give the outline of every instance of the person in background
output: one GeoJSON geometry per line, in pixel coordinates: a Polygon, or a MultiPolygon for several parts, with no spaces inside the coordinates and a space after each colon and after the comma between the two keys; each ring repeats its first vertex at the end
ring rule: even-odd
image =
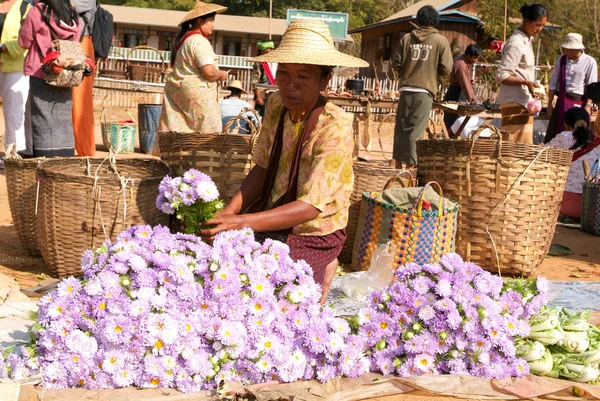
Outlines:
{"type": "Polygon", "coordinates": [[[452,52],[447,39],[439,33],[436,28],[439,22],[439,13],[430,5],[420,8],[417,14],[418,28],[402,37],[399,49],[393,60],[392,67],[398,72],[400,79],[400,96],[394,133],[393,157],[397,169],[403,167],[410,168],[417,164],[416,141],[423,138],[431,110],[434,97],[437,91],[437,82],[438,76],[447,76],[452,70],[452,52]]]}
{"type": "MultiPolygon", "coordinates": [[[[181,31],[175,43],[171,58],[172,71],[167,75],[164,91],[164,98],[159,127],[159,132],[206,132],[210,133],[221,132],[222,126],[218,100],[218,81],[227,81],[228,72],[220,70],[216,63],[216,57],[212,45],[208,39],[214,28],[216,14],[224,12],[227,8],[214,3],[205,3],[197,1],[193,9],[188,12],[181,22],[181,31]]],[[[155,146],[154,154],[158,153],[155,146]]]]}
{"type": "MultiPolygon", "coordinates": [[[[482,49],[477,44],[470,44],[466,49],[463,55],[461,55],[454,59],[452,70],[449,77],[450,85],[444,97],[444,101],[458,101],[463,102],[476,103],[477,101],[472,85],[471,78],[471,66],[478,62],[479,58],[483,55],[482,49]]],[[[458,114],[444,113],[444,122],[448,130],[454,123],[458,117],[458,114]]]]}
{"type": "MultiPolygon", "coordinates": [[[[271,62],[255,62],[253,68],[253,76],[255,108],[261,117],[264,117],[266,98],[267,100],[267,94],[266,90],[257,88],[256,84],[276,85],[276,81],[277,63],[271,62]]],[[[266,54],[274,50],[275,46],[274,42],[270,39],[265,41],[259,41],[257,45],[259,56],[266,54]]]]}
{"type": "Polygon", "coordinates": [[[533,118],[527,110],[527,104],[534,95],[534,90],[540,86],[535,79],[535,59],[532,44],[533,39],[543,30],[548,18],[548,13],[545,7],[539,4],[523,5],[520,10],[523,19],[522,25],[515,30],[503,47],[501,60],[496,75],[496,80],[500,86],[496,102],[500,104],[502,119],[502,129],[509,132],[511,140],[522,143],[533,144],[533,118]]]}
{"type": "MultiPolygon", "coordinates": [[[[44,81],[41,60],[51,52],[53,38],[64,40],[79,41],[81,30],[78,14],[70,1],[60,0],[40,0],[30,10],[21,27],[18,38],[19,46],[28,50],[24,64],[24,74],[30,77],[29,108],[31,119],[33,142],[33,153],[35,157],[65,157],[74,156],[74,141],[72,111],[72,87],[54,87],[44,81]]],[[[54,67],[60,68],[64,67],[64,61],[59,57],[52,62],[54,67]]]]}
{"type": "Polygon", "coordinates": [[[575,220],[580,219],[581,215],[582,201],[582,187],[585,180],[582,161],[585,160],[591,165],[600,158],[600,119],[596,119],[593,132],[589,130],[590,120],[590,116],[585,108],[579,107],[573,107],[566,112],[564,118],[564,122],[566,130],[561,133],[551,140],[547,145],[561,149],[574,151],[574,153],[568,175],[560,211],[563,220],[567,217],[575,220]]]}
{"type": "Polygon", "coordinates": [[[25,157],[33,154],[30,124],[26,120],[26,106],[29,89],[29,77],[24,75],[23,71],[24,67],[25,49],[19,46],[18,39],[19,30],[23,21],[32,6],[23,0],[8,0],[0,3],[0,96],[4,113],[5,145],[6,151],[12,145],[25,157]]]}
{"type": "MultiPolygon", "coordinates": [[[[79,86],[73,87],[73,109],[72,113],[75,149],[78,156],[94,156],[96,147],[95,142],[95,132],[93,108],[93,90],[94,76],[91,75],[84,78],[82,82],[79,86]]],[[[93,43],[91,33],[93,27],[97,4],[97,0],[71,0],[76,10],[80,17],[80,22],[82,25],[82,34],[81,45],[85,54],[95,63],[93,43]]]]}
{"type": "Polygon", "coordinates": [[[584,53],[584,48],[582,35],[575,33],[568,33],[561,46],[565,54],[557,58],[552,74],[549,86],[547,114],[550,119],[544,142],[549,143],[556,135],[564,130],[565,126],[564,121],[566,111],[573,107],[585,107],[590,114],[592,103],[583,98],[585,86],[598,81],[598,71],[596,59],[584,53]],[[554,102],[555,96],[557,98],[555,107],[554,102]]]}
{"type": "Polygon", "coordinates": [[[338,266],[337,259],[345,240],[349,206],[354,180],[352,164],[354,146],[352,132],[352,116],[319,94],[328,86],[333,65],[353,68],[368,67],[369,63],[336,50],[328,27],[323,21],[299,19],[291,22],[282,38],[281,45],[273,52],[257,57],[254,62],[278,62],[277,83],[279,90],[269,97],[264,121],[253,156],[254,166],[233,198],[217,216],[206,223],[215,227],[200,231],[200,235],[208,241],[220,232],[247,227],[252,229],[260,241],[269,238],[287,243],[292,260],[305,260],[311,268],[315,281],[322,286],[321,303],[325,302],[330,285],[338,266]],[[317,47],[320,52],[306,52],[317,47]]]}
{"type": "MultiPolygon", "coordinates": [[[[243,89],[242,82],[238,80],[232,80],[227,88],[231,92],[230,96],[220,102],[220,108],[223,128],[228,123],[230,119],[239,115],[244,108],[252,109],[251,104],[241,99],[242,93],[247,95],[247,92],[243,89]]],[[[232,132],[239,125],[239,132],[237,133],[244,134],[249,133],[249,128],[245,120],[239,120],[230,127],[229,132],[232,132]]],[[[245,116],[253,120],[253,114],[248,112],[245,116]]]]}

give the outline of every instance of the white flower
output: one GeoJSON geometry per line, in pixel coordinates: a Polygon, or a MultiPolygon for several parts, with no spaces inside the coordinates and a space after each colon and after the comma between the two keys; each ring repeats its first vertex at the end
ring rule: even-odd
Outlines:
{"type": "Polygon", "coordinates": [[[219,192],[216,186],[213,182],[205,181],[198,183],[196,190],[196,192],[199,198],[206,202],[210,202],[216,200],[219,196],[219,192]]]}
{"type": "Polygon", "coordinates": [[[332,333],[329,339],[329,349],[333,352],[337,352],[341,350],[344,346],[344,341],[341,335],[340,335],[336,333],[332,333]]]}
{"type": "Polygon", "coordinates": [[[290,301],[293,303],[300,303],[304,301],[305,301],[306,297],[308,294],[308,290],[305,286],[301,285],[300,285],[290,292],[290,301]]]}
{"type": "Polygon", "coordinates": [[[263,358],[261,358],[257,363],[256,361],[256,365],[261,372],[266,372],[270,370],[272,366],[271,363],[263,358]]]}

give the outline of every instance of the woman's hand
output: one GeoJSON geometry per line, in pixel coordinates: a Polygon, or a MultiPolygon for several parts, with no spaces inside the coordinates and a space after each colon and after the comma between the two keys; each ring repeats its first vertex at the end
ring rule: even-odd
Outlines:
{"type": "Polygon", "coordinates": [[[239,230],[248,226],[248,222],[247,215],[237,215],[220,213],[216,217],[202,224],[205,225],[214,225],[215,227],[208,229],[199,230],[199,236],[206,242],[212,242],[217,234],[224,231],[235,230],[239,230]]]}
{"type": "Polygon", "coordinates": [[[549,104],[548,104],[546,113],[549,118],[551,118],[553,113],[553,106],[550,101],[549,104]]]}

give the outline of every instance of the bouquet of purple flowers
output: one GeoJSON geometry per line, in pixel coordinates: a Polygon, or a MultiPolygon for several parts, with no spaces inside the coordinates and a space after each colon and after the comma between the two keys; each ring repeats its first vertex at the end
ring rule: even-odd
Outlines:
{"type": "Polygon", "coordinates": [[[167,214],[176,214],[176,217],[183,222],[185,232],[189,234],[196,234],[199,228],[203,228],[202,224],[215,216],[224,206],[223,201],[219,199],[219,192],[215,183],[208,175],[194,169],[190,169],[181,177],[172,178],[167,176],[161,182],[159,186],[159,193],[156,204],[158,209],[167,214]]]}
{"type": "Polygon", "coordinates": [[[373,292],[367,298],[367,306],[350,321],[355,333],[366,341],[366,351],[371,361],[372,370],[388,374],[395,372],[404,377],[428,374],[463,374],[491,378],[519,377],[529,373],[528,363],[517,357],[514,343],[516,338],[529,334],[528,318],[535,314],[548,300],[547,287],[541,281],[537,292],[517,290],[514,282],[505,287],[502,279],[489,273],[472,263],[465,262],[456,254],[445,254],[439,264],[416,265],[412,263],[395,271],[395,280],[386,290],[373,292]]]}
{"type": "Polygon", "coordinates": [[[20,353],[8,357],[9,372],[0,370],[0,376],[27,377],[39,365],[46,388],[84,387],[90,389],[123,387],[133,385],[140,387],[174,387],[185,392],[216,388],[222,381],[237,380],[247,384],[273,380],[285,382],[316,378],[323,382],[342,375],[356,378],[369,370],[368,359],[363,355],[363,339],[350,333],[350,327],[344,319],[336,318],[332,310],[319,304],[320,287],[313,281],[311,268],[303,261],[292,261],[286,244],[270,240],[258,243],[250,229],[220,233],[211,247],[192,235],[172,234],[164,227],[136,226],[122,232],[114,243],[108,242],[95,251],[87,251],[83,258],[83,280],[68,278],[60,282],[57,289],[41,299],[35,330],[38,355],[20,353]]]}

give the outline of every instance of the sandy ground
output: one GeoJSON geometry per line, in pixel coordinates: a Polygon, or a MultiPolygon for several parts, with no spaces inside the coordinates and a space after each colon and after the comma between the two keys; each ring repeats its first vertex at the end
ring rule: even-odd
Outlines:
{"type": "MultiPolygon", "coordinates": [[[[569,248],[573,251],[573,255],[561,257],[547,257],[539,268],[538,273],[552,280],[600,281],[600,238],[582,232],[576,229],[557,227],[553,243],[562,245],[569,248]]],[[[35,285],[41,280],[45,279],[49,273],[40,258],[29,257],[20,245],[13,226],[8,201],[4,172],[0,171],[0,272],[11,275],[17,279],[23,288],[35,285]]],[[[379,122],[371,123],[371,131],[373,140],[371,153],[361,150],[360,156],[373,160],[385,161],[379,146],[379,122]]],[[[392,122],[383,124],[381,131],[383,146],[389,157],[392,140],[393,126],[392,122]]],[[[97,151],[95,157],[104,157],[107,153],[103,150],[99,120],[100,108],[96,112],[97,119],[96,134],[97,151]]],[[[109,120],[125,119],[127,115],[124,109],[112,109],[108,111],[109,120]]],[[[130,155],[122,155],[118,157],[152,157],[141,153],[138,148],[137,153],[130,155]]],[[[4,125],[0,112],[0,126],[4,125]]]]}

